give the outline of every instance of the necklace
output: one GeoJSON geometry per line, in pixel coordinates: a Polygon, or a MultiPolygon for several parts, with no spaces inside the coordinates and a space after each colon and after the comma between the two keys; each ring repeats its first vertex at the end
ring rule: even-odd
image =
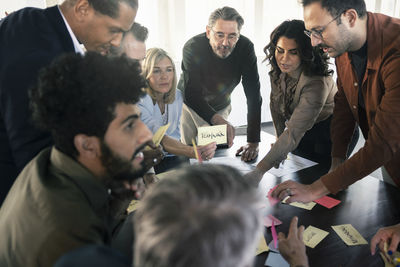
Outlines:
{"type": "Polygon", "coordinates": [[[168,106],[170,105],[166,104],[165,105],[165,110],[163,114],[162,113],[162,117],[163,125],[166,125],[168,122],[168,118],[169,108],[168,106]]]}

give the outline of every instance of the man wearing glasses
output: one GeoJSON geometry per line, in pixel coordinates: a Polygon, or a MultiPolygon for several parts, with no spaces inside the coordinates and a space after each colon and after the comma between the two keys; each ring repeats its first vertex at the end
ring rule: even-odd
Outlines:
{"type": "Polygon", "coordinates": [[[286,181],[278,186],[272,195],[281,198],[291,195],[289,202],[297,201],[309,202],[329,193],[337,193],[382,166],[383,180],[400,187],[400,79],[400,20],[381,14],[367,12],[364,0],[338,0],[334,1],[322,0],[303,0],[306,34],[311,38],[312,46],[318,46],[335,59],[338,79],[338,92],[335,97],[335,105],[331,127],[332,149],[332,162],[330,172],[309,185],[304,185],[291,181],[286,181]],[[366,141],[363,147],[348,160],[344,160],[351,137],[358,123],[366,141]]]}
{"type": "Polygon", "coordinates": [[[184,97],[184,102],[181,120],[182,143],[191,144],[191,140],[197,136],[197,128],[202,126],[227,124],[228,147],[232,146],[235,133],[234,127],[226,120],[231,110],[230,99],[231,93],[241,80],[247,100],[248,111],[247,118],[248,122],[247,137],[248,144],[241,147],[238,151],[242,156],[242,160],[249,161],[255,158],[258,154],[258,145],[260,138],[261,102],[259,77],[257,67],[257,59],[255,55],[253,43],[239,32],[244,22],[244,20],[236,10],[230,7],[224,7],[216,10],[210,15],[208,24],[205,32],[194,37],[187,41],[183,49],[182,73],[178,87],[182,90],[184,97]]]}

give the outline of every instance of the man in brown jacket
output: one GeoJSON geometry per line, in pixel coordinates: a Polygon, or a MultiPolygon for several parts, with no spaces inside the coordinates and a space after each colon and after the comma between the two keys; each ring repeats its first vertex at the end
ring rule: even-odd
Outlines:
{"type": "Polygon", "coordinates": [[[84,56],[74,54],[63,57],[56,61],[41,73],[38,85],[30,91],[30,98],[33,111],[33,117],[40,127],[51,132],[55,142],[53,147],[44,149],[24,168],[12,187],[0,210],[0,266],[26,267],[31,266],[51,267],[62,254],[86,244],[110,244],[125,209],[123,196],[133,196],[137,188],[135,183],[144,171],[142,150],[151,140],[152,134],[140,119],[140,108],[135,104],[143,94],[142,89],[145,83],[140,71],[140,64],[125,58],[107,58],[96,53],[89,52],[84,56]]]}
{"type": "Polygon", "coordinates": [[[290,194],[289,202],[297,201],[308,202],[319,198],[329,193],[336,193],[366,176],[379,167],[383,166],[383,173],[387,172],[387,181],[400,187],[400,74],[400,20],[384,15],[367,12],[364,0],[339,0],[335,1],[319,0],[303,0],[306,33],[311,39],[313,46],[319,46],[332,57],[336,57],[336,62],[338,78],[338,92],[335,97],[335,105],[331,129],[332,146],[332,163],[330,172],[310,185],[303,185],[290,180],[279,185],[272,195],[282,199],[290,194]],[[358,123],[366,140],[365,145],[348,160],[344,160],[353,131],[358,123]]]}

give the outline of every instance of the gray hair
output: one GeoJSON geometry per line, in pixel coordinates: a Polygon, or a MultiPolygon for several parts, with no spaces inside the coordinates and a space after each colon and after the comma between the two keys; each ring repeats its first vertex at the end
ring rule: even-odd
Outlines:
{"type": "Polygon", "coordinates": [[[251,264],[255,254],[255,250],[262,234],[262,215],[260,207],[263,197],[243,177],[238,171],[230,167],[221,165],[197,165],[184,168],[162,180],[148,191],[135,214],[135,241],[134,266],[180,267],[189,266],[194,267],[213,266],[217,267],[244,266],[251,264]]]}
{"type": "Polygon", "coordinates": [[[225,7],[216,9],[216,10],[212,12],[209,18],[208,25],[209,27],[213,27],[218,19],[220,19],[230,21],[236,21],[238,25],[238,30],[240,31],[244,23],[244,20],[240,14],[233,8],[226,6],[225,7]]]}

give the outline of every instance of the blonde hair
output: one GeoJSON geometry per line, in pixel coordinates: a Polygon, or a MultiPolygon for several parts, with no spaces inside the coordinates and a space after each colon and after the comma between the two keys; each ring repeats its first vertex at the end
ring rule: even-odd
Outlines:
{"type": "Polygon", "coordinates": [[[170,60],[174,71],[174,75],[172,83],[171,88],[168,93],[165,94],[164,98],[165,104],[170,104],[174,102],[175,98],[177,82],[176,70],[175,65],[172,59],[164,49],[158,48],[151,48],[146,51],[146,56],[143,62],[142,69],[142,74],[144,78],[145,76],[146,82],[146,86],[145,90],[154,101],[156,98],[156,94],[154,90],[150,87],[149,80],[153,72],[155,64],[161,60],[166,57],[170,60]]]}

